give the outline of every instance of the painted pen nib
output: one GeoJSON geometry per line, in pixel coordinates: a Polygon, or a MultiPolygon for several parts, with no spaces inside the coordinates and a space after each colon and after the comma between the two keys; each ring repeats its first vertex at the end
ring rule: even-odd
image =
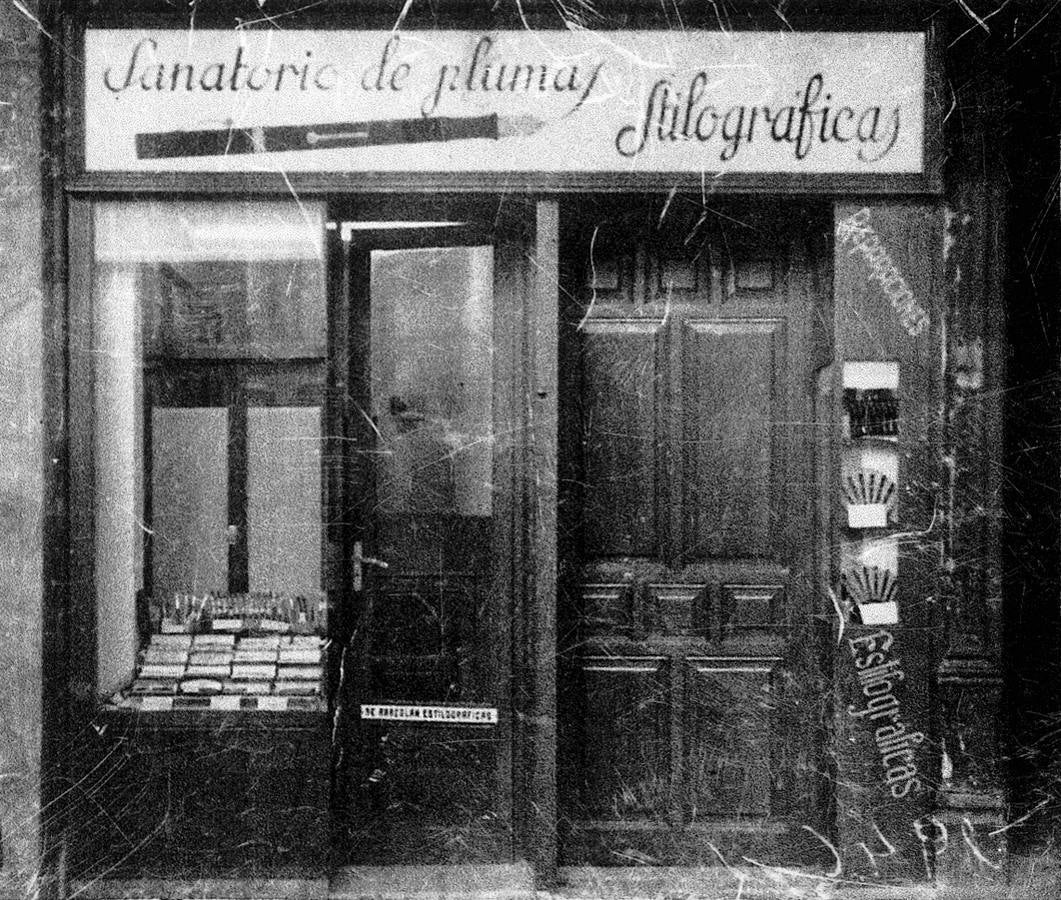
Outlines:
{"type": "Polygon", "coordinates": [[[532,115],[519,115],[513,116],[499,115],[497,121],[497,134],[498,138],[517,136],[528,136],[534,134],[543,128],[548,123],[532,115]]]}

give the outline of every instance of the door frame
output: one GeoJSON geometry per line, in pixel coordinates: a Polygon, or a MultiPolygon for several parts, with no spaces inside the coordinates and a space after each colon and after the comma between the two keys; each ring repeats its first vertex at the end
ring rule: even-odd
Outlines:
{"type": "MultiPolygon", "coordinates": [[[[507,557],[492,584],[503,584],[510,602],[495,604],[501,616],[493,625],[502,667],[497,673],[500,726],[509,732],[501,741],[509,782],[499,806],[507,812],[511,827],[509,861],[527,860],[539,875],[550,879],[555,868],[555,523],[556,371],[555,339],[558,304],[557,246],[558,218],[556,201],[535,202],[521,196],[498,198],[391,196],[385,198],[344,195],[329,203],[329,310],[333,326],[329,331],[329,401],[338,439],[325,451],[342,455],[337,473],[349,472],[350,439],[358,429],[356,401],[369,399],[369,366],[356,364],[357,347],[368,349],[370,310],[356,310],[355,294],[367,295],[366,272],[358,272],[348,248],[358,242],[375,249],[462,244],[484,236],[494,247],[494,429],[499,438],[494,464],[495,485],[494,542],[507,557]],[[407,229],[360,227],[350,243],[341,239],[342,221],[408,223],[407,229]],[[416,226],[418,222],[469,222],[463,227],[436,231],[416,226]]],[[[346,634],[353,623],[350,552],[364,525],[351,520],[348,497],[336,494],[343,513],[336,570],[341,589],[336,621],[346,634]]],[[[338,860],[339,827],[333,827],[333,858],[338,860]]],[[[339,821],[341,810],[333,807],[333,824],[339,821]]]]}

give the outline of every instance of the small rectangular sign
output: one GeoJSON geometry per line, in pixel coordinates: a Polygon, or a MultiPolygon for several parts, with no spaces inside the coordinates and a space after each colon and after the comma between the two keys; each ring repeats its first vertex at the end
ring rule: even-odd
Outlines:
{"type": "Polygon", "coordinates": [[[196,30],[89,29],[85,38],[85,161],[88,171],[268,171],[501,173],[664,173],[921,174],[924,170],[926,36],[921,32],[563,31],[478,31],[196,30]]]}
{"type": "Polygon", "coordinates": [[[497,708],[437,706],[397,704],[362,704],[361,709],[361,718],[365,720],[400,721],[413,723],[494,725],[498,723],[498,712],[497,708]]]}

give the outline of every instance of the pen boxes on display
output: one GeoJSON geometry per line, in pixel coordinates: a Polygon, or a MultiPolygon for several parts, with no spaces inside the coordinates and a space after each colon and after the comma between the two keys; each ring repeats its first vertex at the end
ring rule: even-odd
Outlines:
{"type": "Polygon", "coordinates": [[[114,698],[116,704],[157,711],[176,709],[261,710],[314,709],[323,708],[323,656],[326,603],[323,594],[312,599],[269,594],[218,596],[185,594],[151,606],[151,619],[156,628],[140,655],[133,684],[114,698]]]}
{"type": "Polygon", "coordinates": [[[284,594],[269,592],[229,593],[176,593],[170,597],[149,599],[148,609],[153,631],[169,634],[194,633],[239,633],[306,634],[325,634],[327,625],[327,595],[320,591],[309,594],[284,594]]]}
{"type": "Polygon", "coordinates": [[[846,361],[842,366],[844,423],[845,437],[849,440],[872,438],[894,441],[898,438],[900,427],[899,380],[899,365],[893,361],[846,361]]]}
{"type": "Polygon", "coordinates": [[[850,438],[872,437],[893,439],[899,434],[899,406],[897,397],[893,391],[886,389],[861,390],[844,388],[844,407],[847,418],[847,427],[850,438]]]}

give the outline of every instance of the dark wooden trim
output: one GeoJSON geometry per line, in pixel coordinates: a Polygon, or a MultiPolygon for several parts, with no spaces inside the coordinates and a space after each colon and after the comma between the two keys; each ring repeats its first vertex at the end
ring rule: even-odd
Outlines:
{"type": "MultiPolygon", "coordinates": [[[[993,214],[1006,207],[1004,139],[997,127],[1009,121],[1009,134],[1017,135],[1006,109],[1012,103],[1004,79],[974,79],[966,74],[992,67],[1005,72],[1002,47],[979,34],[954,49],[947,62],[954,86],[954,102],[959,111],[948,124],[952,152],[947,170],[948,236],[940,314],[947,316],[941,440],[946,467],[943,554],[948,563],[938,575],[941,599],[935,614],[942,633],[937,669],[936,736],[950,764],[939,788],[936,813],[947,828],[968,832],[966,841],[981,856],[1002,864],[1010,840],[1021,841],[1023,828],[1011,833],[1003,825],[1028,810],[1009,808],[1001,752],[1007,734],[1008,714],[1022,705],[1006,703],[1002,669],[1002,511],[1003,482],[1015,483],[1004,453],[1005,404],[1015,391],[1006,378],[1006,237],[1010,222],[1020,222],[1010,203],[1010,216],[993,214]]],[[[968,851],[953,850],[940,859],[935,872],[940,879],[954,879],[974,865],[987,883],[1001,877],[978,863],[968,851]]],[[[1037,586],[1043,587],[1034,563],[1022,558],[1037,586]]],[[[1036,309],[1024,295],[1015,309],[1036,309]]],[[[950,23],[952,35],[966,28],[958,19],[950,23]]],[[[1023,757],[1025,744],[1017,736],[1014,743],[1023,757]]],[[[1031,649],[1020,656],[1029,659],[1037,650],[1031,649]]]]}
{"type": "Polygon", "coordinates": [[[398,249],[488,246],[494,243],[493,231],[477,222],[454,222],[451,226],[418,228],[415,224],[401,228],[366,228],[353,232],[351,243],[370,247],[371,251],[398,249]]]}
{"type": "MultiPolygon", "coordinates": [[[[511,470],[509,483],[510,493],[505,530],[509,538],[511,551],[507,581],[510,587],[509,659],[511,686],[513,783],[511,787],[513,816],[514,854],[516,859],[530,859],[527,819],[526,775],[529,755],[533,752],[527,712],[528,689],[526,685],[531,665],[528,658],[526,631],[527,608],[533,603],[528,576],[530,540],[527,535],[527,457],[525,335],[526,309],[530,302],[530,252],[533,248],[532,237],[512,235],[499,238],[495,255],[495,316],[504,315],[505,335],[502,347],[509,364],[503,368],[504,382],[496,385],[496,396],[506,403],[512,438],[508,460],[511,470]]],[[[495,335],[502,338],[497,329],[499,322],[495,319],[495,335]]]]}
{"type": "Polygon", "coordinates": [[[847,0],[795,0],[779,12],[760,0],[735,0],[719,10],[711,4],[661,4],[652,0],[618,0],[602,9],[591,9],[581,15],[547,0],[523,0],[518,4],[486,4],[472,0],[437,0],[429,4],[415,4],[401,16],[404,7],[393,0],[322,0],[309,4],[295,0],[279,0],[264,9],[253,0],[223,0],[195,9],[167,0],[93,0],[83,4],[83,17],[97,27],[130,27],[130,20],[138,27],[165,24],[181,27],[209,27],[310,28],[339,23],[371,27],[441,27],[473,21],[485,27],[569,28],[572,22],[598,30],[631,27],[685,28],[702,27],[730,30],[808,28],[825,22],[848,28],[861,28],[868,20],[880,28],[916,28],[928,17],[952,6],[947,0],[860,0],[856,5],[847,0]]]}
{"type": "Polygon", "coordinates": [[[526,311],[526,449],[525,550],[526,606],[523,612],[525,676],[520,687],[526,696],[522,778],[523,850],[540,879],[549,884],[555,879],[557,862],[556,714],[557,710],[557,501],[558,381],[557,377],[559,296],[559,210],[557,202],[545,199],[536,204],[531,290],[526,311]]]}
{"type": "MultiPolygon", "coordinates": [[[[1005,516],[1002,505],[1005,477],[1005,388],[1009,383],[1008,350],[1011,345],[1004,338],[1008,330],[1006,281],[1010,276],[1005,248],[1014,241],[1007,217],[988,214],[983,217],[988,231],[984,252],[990,262],[987,266],[984,319],[984,393],[979,400],[983,409],[985,441],[981,448],[979,459],[983,469],[983,501],[988,512],[982,535],[982,551],[990,561],[983,581],[981,599],[987,631],[986,640],[991,658],[1001,666],[1004,658],[1003,615],[999,579],[1002,566],[1005,516]],[[992,464],[996,460],[1003,460],[1003,465],[992,464]]],[[[988,186],[985,207],[988,211],[1009,208],[1002,180],[996,176],[984,180],[988,186]]],[[[1061,266],[1055,262],[1055,272],[1061,271],[1061,266]]],[[[1061,217],[1055,217],[1055,227],[1060,223],[1061,217]]]]}
{"type": "MultiPolygon", "coordinates": [[[[94,409],[95,381],[91,258],[93,245],[92,210],[88,203],[74,201],[71,205],[69,226],[69,279],[73,290],[79,292],[78,302],[72,305],[68,320],[69,360],[69,442],[71,466],[69,475],[70,507],[70,578],[69,643],[65,666],[67,686],[74,709],[80,709],[86,717],[95,703],[97,675],[96,646],[95,529],[94,525],[95,495],[94,409]]],[[[80,718],[68,724],[74,729],[85,722],[80,718]]]]}
{"type": "MultiPolygon", "coordinates": [[[[969,41],[955,49],[947,61],[959,112],[947,123],[951,154],[947,170],[948,234],[951,248],[945,259],[943,314],[948,315],[943,430],[944,451],[954,463],[947,468],[949,520],[945,543],[946,558],[957,563],[943,580],[941,612],[948,657],[998,659],[1001,652],[1001,608],[990,599],[1000,597],[1003,510],[1000,506],[1003,489],[1004,434],[1007,370],[1005,289],[1007,285],[1006,239],[1010,223],[1020,219],[994,212],[1006,208],[1005,140],[997,126],[1006,120],[1007,90],[1001,80],[974,80],[964,74],[990,66],[1003,67],[1001,47],[969,41]],[[978,348],[982,358],[965,358],[978,348]]],[[[1014,358],[1027,358],[1018,351],[1014,358]]]]}
{"type": "Polygon", "coordinates": [[[494,246],[493,323],[494,364],[493,371],[494,484],[493,541],[498,550],[494,555],[492,583],[502,600],[486,605],[491,620],[484,624],[497,644],[491,655],[489,676],[497,686],[496,701],[507,725],[507,739],[499,749],[499,772],[507,781],[498,809],[512,825],[509,851],[511,860],[519,862],[519,812],[524,799],[517,790],[520,728],[516,711],[518,704],[515,672],[518,652],[514,624],[526,598],[522,593],[520,492],[522,474],[522,410],[518,392],[521,381],[522,305],[529,240],[526,232],[527,204],[519,199],[492,201],[474,221],[492,232],[487,241],[494,246]]]}
{"type": "MultiPolygon", "coordinates": [[[[66,133],[61,121],[45,113],[62,105],[64,61],[62,42],[42,41],[39,72],[42,89],[40,109],[41,138],[42,309],[42,401],[43,405],[42,496],[41,721],[41,809],[50,811],[39,820],[42,869],[42,897],[51,894],[50,874],[59,868],[66,818],[60,801],[68,786],[64,737],[71,733],[69,701],[71,602],[71,542],[69,358],[67,207],[64,185],[63,151],[66,133]]],[[[62,28],[57,4],[50,6],[44,19],[46,28],[54,33],[62,28]]],[[[6,885],[0,882],[0,894],[6,885]]]]}
{"type": "Polygon", "coordinates": [[[858,174],[734,173],[730,174],[650,172],[547,173],[543,172],[484,173],[429,172],[417,173],[355,172],[226,173],[128,172],[86,173],[72,178],[67,185],[72,193],[135,193],[146,194],[199,193],[208,195],[262,193],[312,196],[333,193],[382,193],[409,192],[557,194],[582,191],[607,193],[683,191],[709,195],[748,194],[889,196],[939,194],[943,184],[935,173],[920,174],[858,174]]]}
{"type": "Polygon", "coordinates": [[[144,712],[136,709],[116,707],[102,707],[93,711],[98,722],[115,729],[136,727],[146,732],[177,730],[184,732],[215,732],[223,722],[225,731],[242,731],[266,734],[278,731],[325,731],[330,728],[327,715],[324,711],[306,710],[273,711],[269,710],[242,710],[238,712],[188,709],[153,712],[144,712]]]}
{"type": "Polygon", "coordinates": [[[72,176],[85,170],[84,156],[86,127],[85,121],[84,22],[76,18],[67,16],[63,23],[62,59],[64,76],[62,91],[56,98],[58,114],[63,121],[64,128],[61,157],[66,171],[66,182],[68,187],[72,176]],[[65,91],[65,102],[60,104],[58,99],[62,96],[65,91]]]}
{"type": "Polygon", "coordinates": [[[229,534],[228,563],[228,589],[232,593],[249,591],[248,494],[249,475],[248,470],[248,403],[242,377],[232,389],[232,400],[228,407],[228,528],[235,528],[235,535],[229,534]]]}
{"type": "Polygon", "coordinates": [[[938,21],[932,20],[925,31],[925,67],[924,76],[922,161],[923,177],[928,187],[927,193],[942,194],[944,190],[944,165],[947,153],[947,145],[944,126],[945,100],[950,88],[946,78],[944,59],[949,31],[938,21]]]}
{"type": "Polygon", "coordinates": [[[149,526],[144,536],[142,566],[142,597],[144,601],[154,595],[154,562],[155,552],[154,527],[154,425],[152,411],[157,402],[155,379],[149,376],[144,378],[140,410],[143,426],[142,462],[143,480],[143,511],[144,521],[149,526]]]}
{"type": "Polygon", "coordinates": [[[506,551],[495,555],[493,581],[504,600],[490,607],[497,618],[488,626],[498,644],[494,658],[499,669],[493,673],[498,685],[498,705],[506,712],[510,738],[501,751],[509,788],[499,804],[511,821],[513,840],[510,851],[515,862],[520,858],[519,823],[523,800],[517,787],[522,733],[517,692],[520,649],[517,622],[524,607],[521,508],[522,460],[520,385],[521,381],[522,310],[521,295],[525,285],[527,241],[515,226],[523,207],[520,200],[493,207],[497,229],[494,240],[493,333],[495,356],[493,371],[494,432],[497,437],[494,453],[495,501],[493,523],[495,545],[506,551]]]}
{"type": "MultiPolygon", "coordinates": [[[[350,540],[346,512],[345,472],[349,442],[348,406],[349,398],[349,286],[343,246],[337,230],[325,231],[326,263],[327,351],[325,401],[322,422],[323,479],[324,545],[326,552],[322,586],[329,596],[329,637],[334,638],[344,633],[344,623],[337,615],[337,605],[345,599],[349,578],[350,540]]],[[[339,682],[339,652],[329,658],[329,682],[332,687],[331,696],[339,682]]]]}
{"type": "MultiPolygon", "coordinates": [[[[351,447],[345,462],[352,467],[343,475],[351,502],[346,517],[351,529],[351,540],[370,540],[369,523],[364,521],[365,511],[375,507],[375,484],[363,465],[355,465],[357,447],[373,448],[375,440],[371,422],[366,418],[371,407],[371,309],[370,300],[371,264],[370,251],[366,248],[349,242],[344,244],[345,262],[345,287],[348,292],[348,398],[351,405],[348,422],[351,447]]],[[[352,616],[351,627],[362,614],[354,609],[354,604],[360,604],[360,598],[354,598],[353,604],[348,602],[352,616]]]]}

